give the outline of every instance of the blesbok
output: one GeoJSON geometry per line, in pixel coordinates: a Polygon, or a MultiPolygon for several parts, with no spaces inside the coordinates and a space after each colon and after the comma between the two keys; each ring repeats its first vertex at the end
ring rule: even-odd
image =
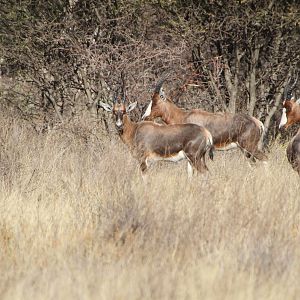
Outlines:
{"type": "Polygon", "coordinates": [[[230,114],[232,113],[212,113],[199,109],[187,110],[189,111],[183,110],[175,105],[172,100],[166,97],[162,87],[165,79],[159,81],[155,88],[152,98],[142,118],[146,120],[152,120],[157,117],[161,117],[166,124],[176,124],[191,123],[203,126],[212,134],[214,145],[217,150],[227,150],[239,147],[249,159],[250,158],[254,161],[256,159],[264,161],[268,158],[259,147],[259,143],[264,129],[262,122],[255,118],[242,113],[230,114]]]}
{"type": "MultiPolygon", "coordinates": [[[[290,85],[290,81],[285,88],[283,98],[284,98],[283,105],[281,120],[278,128],[282,128],[286,129],[293,124],[300,122],[300,98],[296,101],[294,97],[292,97],[292,93],[297,83],[298,75],[296,79],[292,85],[290,85]]],[[[296,134],[289,143],[287,149],[287,157],[294,170],[298,172],[300,177],[300,128],[296,134]]]]}
{"type": "Polygon", "coordinates": [[[213,156],[213,144],[212,137],[209,131],[203,127],[193,124],[163,125],[148,121],[134,122],[129,118],[128,113],[136,107],[137,102],[131,104],[126,106],[125,93],[121,100],[115,96],[113,100],[113,107],[106,103],[100,102],[100,106],[107,111],[112,112],[115,118],[115,125],[122,140],[130,149],[133,155],[138,159],[143,174],[153,162],[161,160],[176,162],[187,158],[188,163],[188,175],[191,176],[193,172],[193,168],[202,173],[208,170],[205,161],[205,155],[209,150],[209,155],[212,160],[213,156]]]}

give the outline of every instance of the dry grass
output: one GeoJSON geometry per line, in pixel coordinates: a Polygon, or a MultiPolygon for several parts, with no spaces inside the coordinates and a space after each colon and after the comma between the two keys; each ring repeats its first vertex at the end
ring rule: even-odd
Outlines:
{"type": "Polygon", "coordinates": [[[209,162],[210,174],[196,177],[189,181],[186,174],[186,164],[161,164],[149,172],[146,184],[141,178],[135,160],[131,158],[126,147],[117,140],[102,144],[96,140],[83,139],[67,131],[57,131],[44,135],[37,135],[22,122],[2,117],[0,132],[0,207],[0,299],[7,299],[299,299],[300,257],[300,223],[299,200],[300,190],[299,179],[287,162],[284,147],[276,145],[272,147],[268,166],[259,165],[251,168],[239,153],[217,154],[214,162],[209,162]]]}

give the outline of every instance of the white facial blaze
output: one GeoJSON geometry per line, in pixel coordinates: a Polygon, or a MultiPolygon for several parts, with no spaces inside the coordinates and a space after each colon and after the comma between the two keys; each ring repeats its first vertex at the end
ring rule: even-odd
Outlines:
{"type": "Polygon", "coordinates": [[[120,118],[119,117],[116,121],[116,125],[117,127],[121,127],[122,126],[122,122],[120,118]]]}
{"type": "Polygon", "coordinates": [[[152,100],[151,100],[143,116],[142,115],[142,120],[149,116],[151,114],[152,104],[152,100]]]}
{"type": "Polygon", "coordinates": [[[283,108],[282,111],[282,115],[281,120],[279,125],[279,129],[280,128],[286,124],[287,123],[286,108],[283,108]]]}

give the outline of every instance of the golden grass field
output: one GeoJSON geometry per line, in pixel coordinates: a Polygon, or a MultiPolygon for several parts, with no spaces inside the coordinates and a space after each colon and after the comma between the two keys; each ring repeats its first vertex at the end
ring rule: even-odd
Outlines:
{"type": "Polygon", "coordinates": [[[0,141],[0,159],[0,299],[223,299],[300,299],[300,183],[297,175],[288,164],[285,154],[285,146],[275,144],[271,148],[268,166],[260,164],[252,168],[239,152],[216,153],[214,162],[208,161],[209,174],[188,180],[185,161],[179,164],[162,163],[155,166],[148,174],[145,183],[141,178],[136,162],[116,136],[111,140],[97,138],[97,131],[84,139],[76,129],[53,130],[47,134],[37,134],[25,123],[10,117],[1,116],[0,141]]]}

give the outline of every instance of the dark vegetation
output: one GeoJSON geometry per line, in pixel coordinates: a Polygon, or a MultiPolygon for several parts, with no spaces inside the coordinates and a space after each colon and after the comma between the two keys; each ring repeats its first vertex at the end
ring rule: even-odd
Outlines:
{"type": "Polygon", "coordinates": [[[120,73],[125,73],[128,99],[139,103],[135,118],[138,119],[149,100],[155,82],[163,76],[168,76],[167,90],[181,107],[200,107],[210,111],[244,112],[257,117],[263,121],[267,130],[266,141],[270,142],[276,137],[283,88],[290,76],[294,75],[300,63],[300,35],[299,22],[300,6],[298,0],[239,0],[205,0],[201,1],[165,0],[114,0],[100,1],[64,0],[42,1],[27,0],[21,1],[12,0],[1,2],[0,20],[1,90],[0,98],[2,106],[17,113],[30,122],[34,129],[40,132],[58,126],[62,126],[83,116],[88,120],[94,120],[104,135],[111,126],[109,116],[97,108],[99,100],[108,102],[120,84],[120,73]]]}

